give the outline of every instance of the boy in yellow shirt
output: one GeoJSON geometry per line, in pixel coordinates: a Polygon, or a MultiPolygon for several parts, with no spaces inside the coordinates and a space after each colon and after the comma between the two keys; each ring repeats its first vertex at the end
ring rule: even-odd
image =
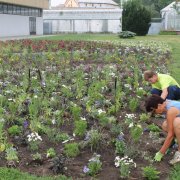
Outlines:
{"type": "Polygon", "coordinates": [[[180,100],[180,86],[176,81],[174,78],[169,75],[165,74],[158,74],[152,71],[149,70],[144,72],[144,79],[153,85],[152,86],[151,94],[156,94],[160,96],[162,97],[160,98],[167,99],[176,100],[180,100]]]}

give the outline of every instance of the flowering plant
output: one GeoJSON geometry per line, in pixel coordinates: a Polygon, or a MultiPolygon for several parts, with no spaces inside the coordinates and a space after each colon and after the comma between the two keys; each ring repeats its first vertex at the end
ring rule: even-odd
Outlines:
{"type": "Polygon", "coordinates": [[[94,176],[100,171],[102,166],[102,162],[100,160],[100,155],[95,153],[94,153],[91,159],[89,159],[89,161],[88,166],[84,166],[83,171],[85,173],[89,174],[90,176],[94,176]]]}
{"type": "Polygon", "coordinates": [[[132,160],[134,159],[132,159],[127,156],[122,157],[124,158],[120,158],[118,155],[115,159],[115,166],[118,167],[119,167],[120,173],[121,178],[128,178],[130,173],[130,169],[133,167],[137,168],[136,167],[136,163],[132,160]]]}
{"type": "Polygon", "coordinates": [[[38,150],[38,149],[40,142],[41,141],[42,141],[41,135],[40,137],[37,132],[32,132],[31,134],[27,135],[29,146],[32,151],[38,150]]]}

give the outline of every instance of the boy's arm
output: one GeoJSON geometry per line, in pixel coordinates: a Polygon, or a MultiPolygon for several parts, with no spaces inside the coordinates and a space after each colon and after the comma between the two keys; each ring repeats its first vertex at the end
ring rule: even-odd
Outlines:
{"type": "Polygon", "coordinates": [[[166,88],[162,90],[161,98],[166,99],[166,98],[168,94],[168,88],[166,88]]]}
{"type": "Polygon", "coordinates": [[[168,110],[167,115],[167,129],[168,131],[167,136],[163,145],[160,150],[161,153],[164,154],[165,154],[166,151],[169,147],[173,139],[175,134],[174,131],[173,122],[179,112],[177,108],[173,107],[172,107],[168,110]]]}

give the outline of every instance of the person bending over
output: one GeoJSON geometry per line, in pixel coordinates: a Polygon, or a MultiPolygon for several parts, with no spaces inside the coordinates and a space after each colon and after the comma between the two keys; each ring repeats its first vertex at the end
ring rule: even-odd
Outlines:
{"type": "Polygon", "coordinates": [[[170,146],[174,138],[176,137],[179,147],[175,154],[173,159],[170,162],[170,164],[174,164],[178,162],[180,162],[180,103],[179,101],[169,100],[165,100],[159,96],[154,94],[148,98],[145,102],[145,107],[147,112],[151,112],[157,114],[164,114],[166,115],[166,119],[163,123],[162,125],[162,129],[166,132],[167,132],[167,136],[162,147],[161,148],[155,155],[154,160],[157,161],[161,161],[162,157],[163,157],[170,146]]]}
{"type": "Polygon", "coordinates": [[[151,94],[156,94],[160,96],[164,99],[176,100],[180,100],[180,86],[176,81],[174,78],[169,75],[165,74],[158,74],[152,71],[149,70],[144,72],[144,77],[145,81],[147,81],[152,84],[152,87],[151,94]]]}

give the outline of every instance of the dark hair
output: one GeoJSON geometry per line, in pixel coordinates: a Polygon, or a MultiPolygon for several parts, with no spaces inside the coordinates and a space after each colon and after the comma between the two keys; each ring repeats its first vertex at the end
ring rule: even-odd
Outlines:
{"type": "Polygon", "coordinates": [[[155,94],[154,94],[148,98],[145,102],[145,107],[147,112],[150,112],[154,110],[155,109],[157,109],[158,105],[158,104],[162,104],[165,100],[159,96],[155,94]]]}
{"type": "Polygon", "coordinates": [[[148,70],[144,72],[144,77],[145,81],[149,81],[147,80],[152,77],[152,76],[158,74],[153,71],[148,70]]]}

